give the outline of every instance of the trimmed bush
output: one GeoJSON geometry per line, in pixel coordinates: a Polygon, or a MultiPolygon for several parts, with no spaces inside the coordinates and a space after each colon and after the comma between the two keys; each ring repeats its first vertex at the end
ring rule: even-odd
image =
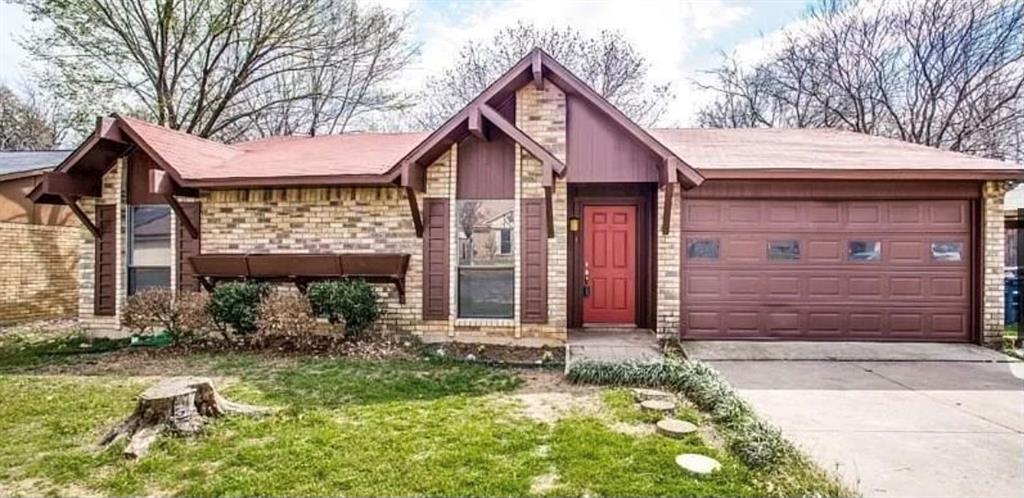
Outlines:
{"type": "Polygon", "coordinates": [[[294,292],[273,291],[263,299],[260,305],[257,321],[257,334],[259,338],[264,339],[274,336],[295,338],[300,343],[307,339],[314,334],[317,328],[317,323],[308,300],[304,297],[294,292]]]}
{"type": "Polygon", "coordinates": [[[674,390],[682,394],[699,408],[709,413],[714,421],[720,425],[732,452],[750,468],[768,467],[779,463],[796,452],[793,446],[784,439],[777,428],[759,419],[751,408],[713,368],[704,363],[668,360],[660,362],[632,362],[610,363],[587,361],[578,361],[570,365],[567,376],[571,382],[621,386],[650,387],[674,390]]]}
{"type": "Polygon", "coordinates": [[[211,294],[208,309],[210,315],[215,323],[223,330],[229,329],[235,333],[244,334],[250,334],[255,331],[261,302],[269,293],[272,287],[263,283],[241,282],[227,282],[217,286],[211,294]]]}
{"type": "Polygon", "coordinates": [[[371,285],[361,280],[320,281],[311,285],[306,293],[314,313],[318,316],[325,318],[333,324],[344,323],[346,336],[359,334],[370,328],[379,317],[380,311],[376,294],[371,285]]]}
{"type": "Polygon", "coordinates": [[[162,329],[169,335],[174,344],[188,344],[207,335],[211,325],[209,316],[206,310],[209,299],[207,295],[199,292],[183,292],[175,296],[170,289],[146,289],[128,297],[125,305],[123,321],[124,326],[139,333],[154,329],[162,329]]]}

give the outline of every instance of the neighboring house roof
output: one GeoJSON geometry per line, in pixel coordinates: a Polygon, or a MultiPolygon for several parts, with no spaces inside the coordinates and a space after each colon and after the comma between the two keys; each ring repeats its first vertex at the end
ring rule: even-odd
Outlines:
{"type": "Polygon", "coordinates": [[[0,151],[0,180],[5,180],[38,174],[42,171],[54,168],[64,160],[71,152],[70,150],[46,150],[42,151],[0,151]]]}
{"type": "Polygon", "coordinates": [[[925,172],[951,176],[960,171],[965,177],[980,178],[990,175],[1001,178],[1018,176],[1022,173],[1021,165],[923,146],[893,139],[834,129],[651,129],[651,134],[697,168],[707,178],[748,178],[809,179],[826,177],[826,171],[842,177],[862,176],[866,179],[884,179],[892,175],[900,175],[912,180],[925,172]]]}

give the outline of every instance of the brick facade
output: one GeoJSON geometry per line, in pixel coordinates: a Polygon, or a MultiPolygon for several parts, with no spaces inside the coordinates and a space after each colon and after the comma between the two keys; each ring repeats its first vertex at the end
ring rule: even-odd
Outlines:
{"type": "Polygon", "coordinates": [[[1001,181],[989,181],[984,184],[982,204],[983,226],[983,283],[982,340],[988,344],[999,344],[1005,329],[1005,235],[1004,198],[1007,191],[1012,187],[1011,182],[1001,181]]]}
{"type": "Polygon", "coordinates": [[[55,225],[55,226],[0,222],[0,320],[0,324],[36,319],[73,316],[78,308],[78,280],[76,272],[78,257],[79,235],[77,227],[55,225]]]}
{"type": "Polygon", "coordinates": [[[679,333],[681,310],[680,292],[681,286],[680,274],[681,252],[680,188],[673,189],[672,208],[669,219],[670,229],[668,234],[664,234],[661,229],[665,212],[666,187],[658,190],[657,213],[657,246],[656,333],[663,337],[672,337],[679,333]]]}
{"type": "MultiPolygon", "coordinates": [[[[94,312],[95,258],[95,240],[93,234],[83,226],[78,230],[80,242],[78,260],[79,289],[78,310],[79,321],[81,325],[95,333],[107,335],[120,333],[120,317],[125,297],[125,271],[116,272],[116,311],[114,316],[96,316],[94,312]]],[[[125,260],[124,226],[125,220],[123,177],[122,173],[125,168],[125,159],[119,159],[116,165],[103,177],[101,198],[83,198],[80,202],[80,206],[88,217],[95,220],[96,204],[115,204],[117,230],[116,245],[118,249],[116,253],[116,268],[124,268],[125,260]]]]}

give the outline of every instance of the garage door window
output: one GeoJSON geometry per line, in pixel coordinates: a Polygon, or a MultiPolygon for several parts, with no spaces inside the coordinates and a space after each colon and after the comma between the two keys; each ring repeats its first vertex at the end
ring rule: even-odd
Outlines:
{"type": "Polygon", "coordinates": [[[963,242],[936,241],[931,243],[931,253],[933,261],[959,262],[963,260],[963,242]]]}
{"type": "Polygon", "coordinates": [[[767,255],[769,260],[777,261],[796,260],[800,260],[800,248],[799,241],[795,240],[770,240],[767,246],[767,255]]]}
{"type": "Polygon", "coordinates": [[[850,240],[848,248],[848,257],[849,261],[862,262],[880,261],[881,257],[881,242],[876,240],[850,240]]]}
{"type": "Polygon", "coordinates": [[[687,239],[687,259],[704,259],[717,260],[719,257],[719,239],[687,239]]]}

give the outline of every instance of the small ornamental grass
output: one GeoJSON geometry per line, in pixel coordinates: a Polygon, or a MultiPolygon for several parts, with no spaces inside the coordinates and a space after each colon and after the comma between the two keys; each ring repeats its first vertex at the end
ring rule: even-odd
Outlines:
{"type": "Polygon", "coordinates": [[[722,428],[730,450],[742,461],[751,468],[763,468],[775,465],[796,454],[794,447],[785,439],[777,428],[759,419],[751,408],[711,366],[701,362],[686,362],[670,360],[659,362],[628,362],[614,363],[587,361],[574,362],[566,375],[571,382],[609,385],[664,388],[679,392],[701,409],[710,414],[713,420],[722,428]]]}

